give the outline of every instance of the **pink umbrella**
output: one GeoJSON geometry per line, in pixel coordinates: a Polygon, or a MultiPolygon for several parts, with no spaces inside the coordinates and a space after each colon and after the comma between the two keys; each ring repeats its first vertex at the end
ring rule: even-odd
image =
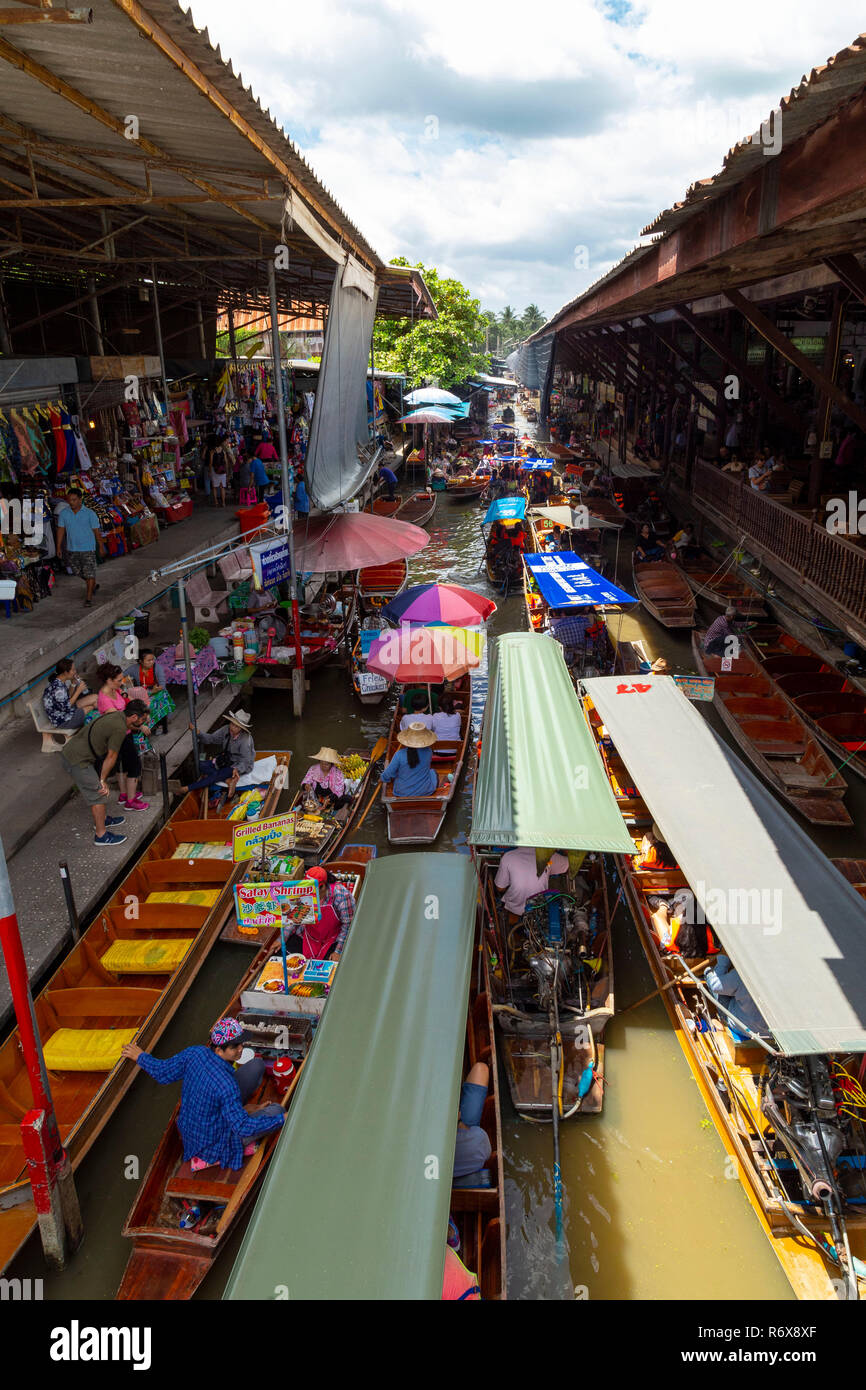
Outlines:
{"type": "Polygon", "coordinates": [[[334,513],[312,520],[308,526],[296,526],[295,564],[298,572],[323,573],[331,571],[346,572],[372,565],[381,565],[418,553],[429,543],[430,535],[420,527],[370,513],[334,513]]]}
{"type": "Polygon", "coordinates": [[[475,641],[470,646],[460,638],[458,630],[426,627],[412,629],[406,624],[401,629],[386,632],[372,643],[367,660],[367,669],[403,684],[419,681],[438,684],[445,680],[454,680],[481,665],[481,645],[475,641]]]}

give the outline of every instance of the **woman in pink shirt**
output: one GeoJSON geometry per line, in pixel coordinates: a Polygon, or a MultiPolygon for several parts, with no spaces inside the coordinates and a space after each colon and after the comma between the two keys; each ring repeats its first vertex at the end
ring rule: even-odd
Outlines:
{"type": "MultiPolygon", "coordinates": [[[[119,804],[128,810],[141,811],[149,809],[149,803],[143,800],[137,789],[142,770],[141,759],[132,734],[128,733],[124,739],[119,752],[118,765],[119,804]]],[[[120,667],[107,663],[97,669],[98,687],[97,710],[100,715],[125,710],[128,697],[122,692],[126,679],[120,667]]]]}
{"type": "Polygon", "coordinates": [[[302,786],[307,794],[314,798],[322,809],[334,811],[340,808],[346,800],[345,791],[345,778],[340,768],[340,754],[332,748],[326,746],[322,748],[313,756],[314,762],[302,780],[302,786]]]}

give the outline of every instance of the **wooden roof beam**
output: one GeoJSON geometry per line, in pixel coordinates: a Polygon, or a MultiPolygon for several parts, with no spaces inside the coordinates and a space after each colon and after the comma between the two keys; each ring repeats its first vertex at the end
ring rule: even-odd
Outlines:
{"type": "Polygon", "coordinates": [[[767,384],[762,373],[754,369],[730,347],[721,336],[717,334],[692,313],[685,304],[674,305],[676,313],[692,330],[723,362],[727,362],[739,377],[743,380],[773,408],[779,416],[794,429],[801,431],[805,428],[805,420],[801,413],[767,384]]]}
{"type": "Polygon", "coordinates": [[[853,253],[844,253],[824,258],[824,263],[828,268],[842,283],[854,295],[866,305],[866,272],[853,253]]]}
{"type": "MultiPolygon", "coordinates": [[[[123,139],[126,129],[123,121],[113,115],[91,98],[59,77],[27,54],[17,49],[0,36],[0,58],[19,70],[123,139]]],[[[192,184],[229,208],[264,232],[274,236],[273,228],[227,196],[208,181],[189,174],[183,176],[192,184]]],[[[141,134],[136,146],[144,153],[159,159],[170,160],[171,156],[154,142],[141,134]]]]}
{"type": "Polygon", "coordinates": [[[818,367],[795,348],[791,342],[759,308],[735,289],[728,289],[724,292],[727,299],[765,340],[786,360],[817,386],[822,393],[828,396],[839,409],[862,430],[866,430],[866,410],[852,401],[822,369],[818,367]]]}

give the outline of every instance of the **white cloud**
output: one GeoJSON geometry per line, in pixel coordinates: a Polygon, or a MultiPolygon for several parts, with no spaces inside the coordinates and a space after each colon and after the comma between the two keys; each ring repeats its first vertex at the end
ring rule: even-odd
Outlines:
{"type": "Polygon", "coordinates": [[[854,39],[862,24],[861,4],[845,0],[821,8],[806,0],[725,0],[723,7],[687,0],[650,0],[630,5],[621,0],[471,0],[323,0],[299,13],[274,0],[193,0],[193,14],[301,148],[318,176],[381,254],[422,260],[462,279],[487,308],[536,302],[550,313],[597,278],[637,242],[642,226],[684,194],[689,183],[717,172],[728,147],[753,131],[802,75],[854,39]],[[589,264],[575,265],[575,248],[587,247],[589,264]]]}

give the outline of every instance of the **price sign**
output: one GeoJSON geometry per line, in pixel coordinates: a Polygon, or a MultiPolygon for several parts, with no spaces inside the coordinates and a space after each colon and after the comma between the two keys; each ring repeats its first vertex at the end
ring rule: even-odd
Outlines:
{"type": "Polygon", "coordinates": [[[293,847],[296,822],[296,813],[292,812],[277,817],[236,825],[233,836],[233,859],[236,863],[254,858],[264,843],[275,847],[286,840],[293,847]]]}
{"type": "Polygon", "coordinates": [[[368,672],[358,672],[358,689],[361,694],[372,693],[388,689],[388,679],[374,673],[368,672]]]}

